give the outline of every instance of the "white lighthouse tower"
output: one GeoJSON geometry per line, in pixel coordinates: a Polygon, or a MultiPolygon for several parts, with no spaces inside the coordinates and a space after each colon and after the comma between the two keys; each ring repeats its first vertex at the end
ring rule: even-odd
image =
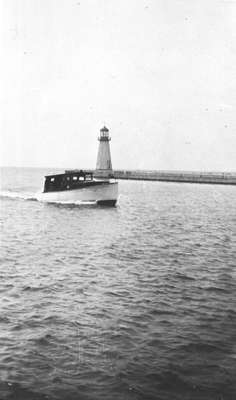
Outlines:
{"type": "Polygon", "coordinates": [[[100,131],[100,136],[98,137],[99,145],[97,159],[95,175],[95,177],[108,178],[114,177],[113,176],[112,164],[111,160],[110,145],[109,143],[111,139],[109,135],[109,131],[107,127],[105,125],[100,131]]]}

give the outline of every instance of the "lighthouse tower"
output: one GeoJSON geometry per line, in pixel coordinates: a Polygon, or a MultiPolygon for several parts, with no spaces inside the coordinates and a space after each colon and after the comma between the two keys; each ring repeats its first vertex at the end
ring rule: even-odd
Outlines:
{"type": "Polygon", "coordinates": [[[95,175],[95,177],[108,178],[109,178],[113,177],[113,173],[111,160],[110,145],[109,143],[111,139],[109,135],[109,131],[105,125],[100,131],[100,136],[98,137],[99,145],[97,159],[95,175]]]}

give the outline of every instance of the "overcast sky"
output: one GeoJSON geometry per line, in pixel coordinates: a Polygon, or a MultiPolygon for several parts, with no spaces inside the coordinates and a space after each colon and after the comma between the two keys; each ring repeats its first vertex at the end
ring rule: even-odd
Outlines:
{"type": "Polygon", "coordinates": [[[113,168],[124,168],[196,170],[236,170],[236,2],[232,0],[13,0],[1,0],[1,60],[0,64],[1,90],[1,141],[0,164],[14,166],[77,167],[95,167],[98,143],[97,136],[104,122],[110,130],[112,138],[111,145],[113,168]]]}

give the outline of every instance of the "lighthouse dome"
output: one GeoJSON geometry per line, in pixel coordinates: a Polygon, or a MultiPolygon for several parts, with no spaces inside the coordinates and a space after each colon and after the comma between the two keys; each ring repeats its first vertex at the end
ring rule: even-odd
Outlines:
{"type": "Polygon", "coordinates": [[[110,131],[108,129],[105,125],[101,130],[100,128],[100,132],[105,132],[103,133],[107,132],[106,133],[110,131]]]}

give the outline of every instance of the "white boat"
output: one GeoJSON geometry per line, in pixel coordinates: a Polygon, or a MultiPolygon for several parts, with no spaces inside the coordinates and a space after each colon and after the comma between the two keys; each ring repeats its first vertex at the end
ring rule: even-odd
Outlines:
{"type": "Polygon", "coordinates": [[[111,179],[102,180],[94,179],[92,173],[80,170],[81,171],[75,171],[65,171],[65,173],[45,176],[44,191],[38,196],[38,200],[47,202],[78,203],[95,203],[101,205],[115,206],[118,196],[118,183],[111,179]]]}

